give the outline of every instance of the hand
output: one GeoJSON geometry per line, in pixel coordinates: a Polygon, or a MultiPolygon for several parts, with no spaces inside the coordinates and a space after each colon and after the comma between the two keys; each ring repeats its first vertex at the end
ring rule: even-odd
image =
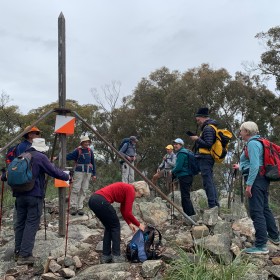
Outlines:
{"type": "Polygon", "coordinates": [[[129,226],[133,233],[135,233],[137,229],[137,227],[131,223],[130,225],[129,223],[129,226]]]}
{"type": "Polygon", "coordinates": [[[157,173],[161,172],[160,171],[160,169],[157,169],[157,173]]]}
{"type": "Polygon", "coordinates": [[[232,167],[234,168],[232,169],[235,169],[239,170],[239,164],[237,163],[235,165],[234,163],[232,167]]]}
{"type": "Polygon", "coordinates": [[[251,198],[252,196],[252,191],[251,193],[252,186],[246,186],[246,190],[245,193],[248,198],[251,198]]]}
{"type": "Polygon", "coordinates": [[[91,177],[93,181],[96,181],[96,176],[93,176],[91,177]]]}
{"type": "Polygon", "coordinates": [[[190,136],[190,139],[193,141],[195,141],[199,139],[199,137],[195,135],[194,136],[190,136]]]}
{"type": "Polygon", "coordinates": [[[146,227],[145,225],[140,223],[139,228],[140,230],[144,231],[146,227]]]}

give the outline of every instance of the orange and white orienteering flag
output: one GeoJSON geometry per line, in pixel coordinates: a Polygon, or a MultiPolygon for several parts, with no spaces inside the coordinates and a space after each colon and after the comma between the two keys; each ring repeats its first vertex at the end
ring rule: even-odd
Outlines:
{"type": "Polygon", "coordinates": [[[75,121],[75,117],[69,116],[58,115],[56,116],[55,129],[55,133],[61,133],[69,135],[74,134],[75,121]]]}

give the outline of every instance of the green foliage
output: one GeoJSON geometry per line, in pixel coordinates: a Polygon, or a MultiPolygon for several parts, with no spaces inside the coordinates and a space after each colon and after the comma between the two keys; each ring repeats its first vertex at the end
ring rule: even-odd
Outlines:
{"type": "Polygon", "coordinates": [[[176,279],[185,280],[239,280],[250,271],[251,267],[246,263],[239,258],[236,258],[233,262],[228,265],[223,265],[218,263],[208,254],[201,249],[197,250],[193,261],[186,252],[181,249],[178,249],[179,258],[171,262],[170,266],[167,268],[166,273],[164,279],[169,280],[178,280],[176,279]]]}

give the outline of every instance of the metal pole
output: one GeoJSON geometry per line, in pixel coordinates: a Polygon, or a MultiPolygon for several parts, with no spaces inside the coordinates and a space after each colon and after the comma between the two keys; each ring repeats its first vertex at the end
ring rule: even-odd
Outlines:
{"type": "Polygon", "coordinates": [[[197,223],[195,222],[174,203],[154,184],[147,178],[134,166],[124,157],[119,152],[116,148],[112,145],[103,137],[93,128],[77,113],[78,112],[73,111],[72,112],[79,120],[83,122],[85,126],[91,130],[97,137],[105,143],[120,157],[145,181],[157,191],[160,195],[163,198],[170,204],[180,213],[188,220],[194,225],[197,225],[197,223]]]}
{"type": "MultiPolygon", "coordinates": [[[[59,108],[65,108],[66,100],[66,63],[65,30],[65,19],[63,13],[60,13],[58,20],[58,82],[59,108]]],[[[66,228],[66,206],[65,202],[66,198],[66,188],[58,188],[59,196],[59,236],[65,236],[66,228]]],[[[61,150],[61,155],[59,163],[61,169],[64,169],[66,165],[66,135],[60,133],[59,138],[61,150]]]]}

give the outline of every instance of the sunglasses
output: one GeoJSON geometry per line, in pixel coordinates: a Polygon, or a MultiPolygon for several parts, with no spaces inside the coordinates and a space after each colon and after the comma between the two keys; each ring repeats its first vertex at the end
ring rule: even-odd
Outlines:
{"type": "Polygon", "coordinates": [[[40,132],[28,132],[31,134],[40,135],[40,132]]]}

